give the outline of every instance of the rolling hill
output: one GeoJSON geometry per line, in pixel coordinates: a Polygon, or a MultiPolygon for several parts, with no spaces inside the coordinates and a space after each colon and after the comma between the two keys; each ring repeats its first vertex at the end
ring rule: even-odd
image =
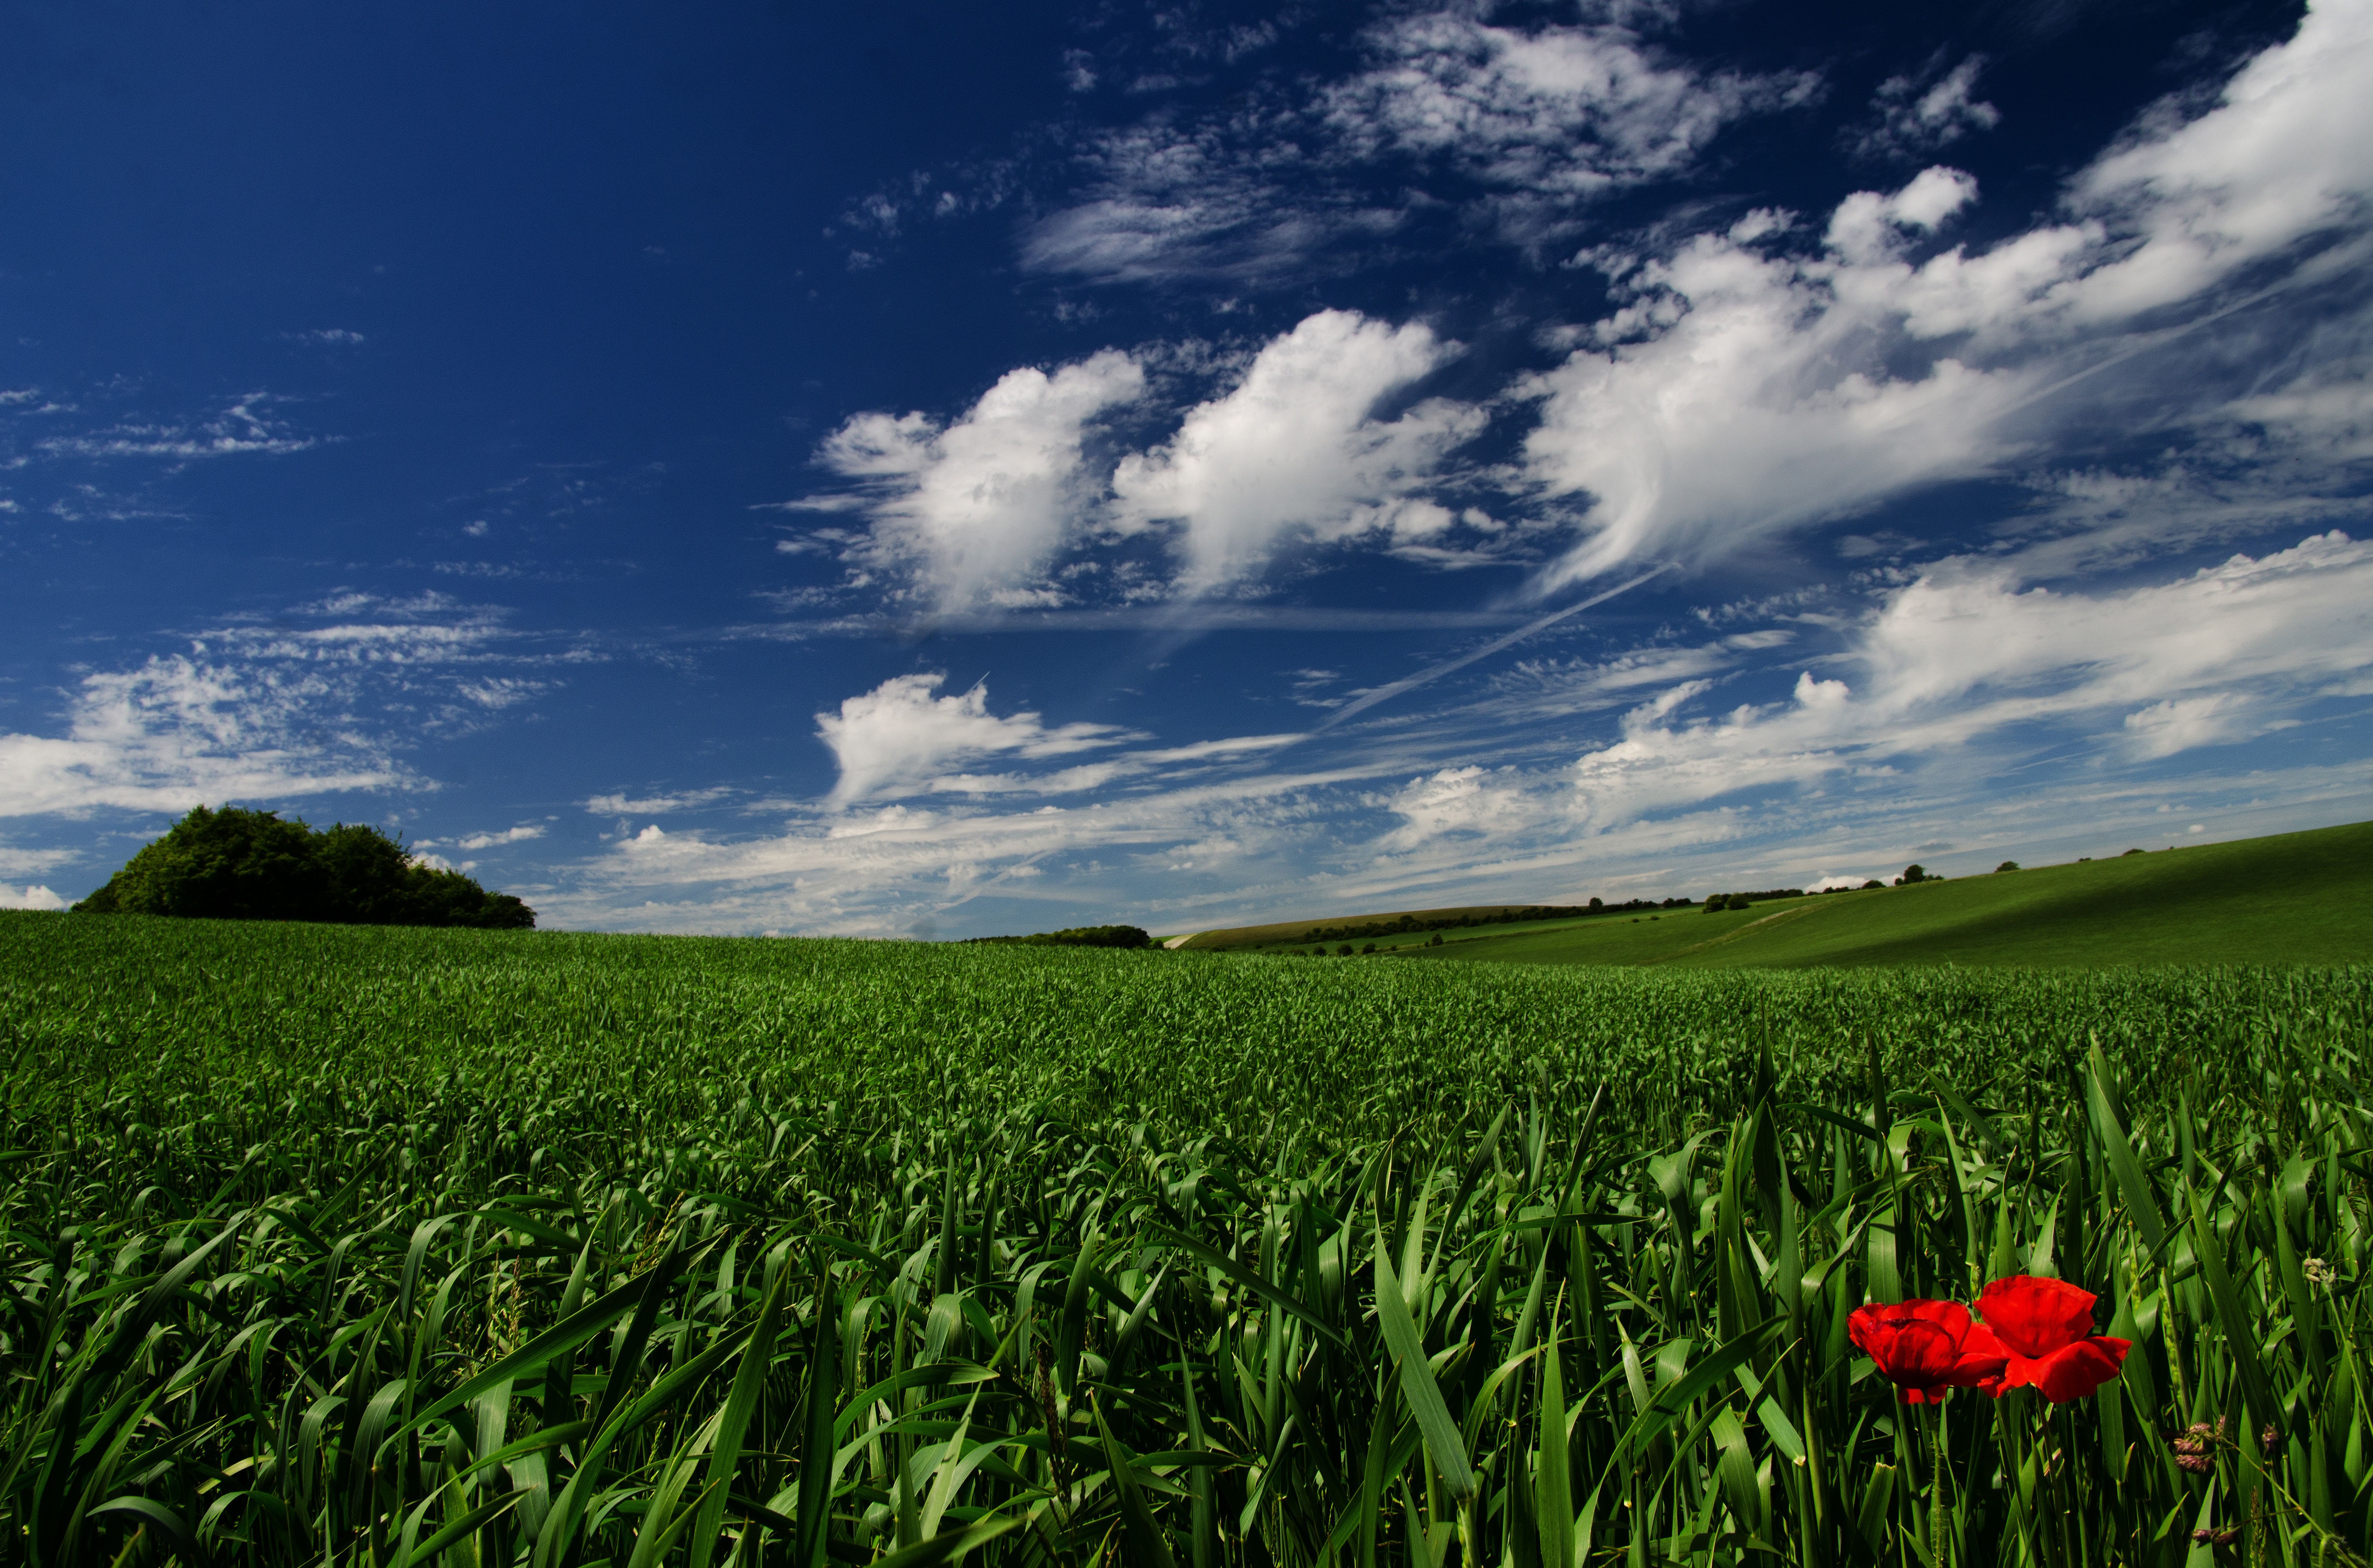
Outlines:
{"type": "MultiPolygon", "coordinates": [[[[2373,822],[1899,887],[1771,901],[1742,911],[1661,910],[1444,931],[1442,946],[1426,945],[1432,933],[1378,940],[1379,955],[1422,961],[1727,967],[1936,964],[2086,965],[2172,963],[2340,963],[2373,961],[2373,822]]],[[[1191,946],[1277,951],[1310,927],[1345,921],[1303,921],[1198,935],[1191,946]]]]}

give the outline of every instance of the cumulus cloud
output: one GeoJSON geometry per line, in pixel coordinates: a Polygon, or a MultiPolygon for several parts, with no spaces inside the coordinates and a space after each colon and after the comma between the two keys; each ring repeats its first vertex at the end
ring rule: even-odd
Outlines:
{"type": "Polygon", "coordinates": [[[1572,811],[1571,797],[1542,790],[1539,783],[1514,766],[1492,768],[1469,764],[1415,778],[1383,802],[1403,822],[1377,841],[1376,848],[1386,855],[1444,840],[1493,841],[1541,832],[1572,811]]]}
{"type": "Polygon", "coordinates": [[[1376,417],[1378,404],[1446,362],[1458,351],[1420,322],[1393,327],[1350,311],[1325,310],[1265,345],[1233,390],[1192,409],[1168,444],[1123,460],[1114,476],[1115,517],[1125,529],[1175,522],[1185,591],[1207,591],[1257,571],[1289,538],[1334,541],[1377,530],[1390,539],[1422,539],[1447,529],[1453,514],[1419,494],[1451,451],[1481,430],[1482,411],[1444,399],[1427,399],[1388,419],[1376,417]]]}
{"type": "Polygon", "coordinates": [[[998,755],[1040,759],[1115,745],[1132,734],[1117,726],[1080,722],[1050,727],[1034,711],[1001,717],[988,712],[985,682],[955,695],[934,696],[946,680],[943,673],[894,676],[871,691],[844,700],[837,713],[816,714],[817,734],[834,753],[840,773],[829,802],[838,807],[873,795],[918,792],[958,766],[998,755]]]}
{"type": "Polygon", "coordinates": [[[1084,498],[1081,451],[1084,431],[1097,415],[1140,394],[1143,369],[1128,355],[1109,350],[1048,373],[1032,367],[1009,371],[960,418],[943,427],[921,413],[858,415],[827,438],[818,455],[824,466],[864,485],[872,532],[850,553],[866,565],[912,571],[925,596],[945,606],[1045,602],[1052,597],[1037,580],[1077,524],[1084,498]]]}
{"type": "Polygon", "coordinates": [[[0,885],[0,908],[53,911],[66,909],[69,902],[46,885],[30,884],[19,891],[14,887],[0,885]]]}
{"type": "Polygon", "coordinates": [[[1628,275],[1636,303],[1600,329],[1606,346],[1579,350],[1528,389],[1542,399],[1541,421],[1526,439],[1526,454],[1533,477],[1549,495],[1588,494],[1587,538],[1549,571],[1544,587],[1596,575],[1646,555],[1701,559],[1770,533],[1853,513],[1902,488],[1985,470],[2005,451],[1998,422],[2033,389],[2032,375],[1935,356],[1916,373],[1889,372],[1888,317],[1840,298],[1833,274],[1855,265],[1846,252],[1882,258],[1901,230],[1946,221],[1946,193],[1966,191],[1966,177],[1933,170],[1893,195],[1854,199],[1842,207],[1823,263],[1763,253],[1739,233],[1704,236],[1628,275]]]}
{"type": "MultiPolygon", "coordinates": [[[[2373,191],[2373,6],[2346,0],[2311,10],[2296,37],[2250,61],[2207,110],[2189,119],[2165,107],[2069,184],[2065,216],[1975,252],[1958,245],[1915,259],[1977,194],[1967,174],[1931,168],[1894,193],[1857,193],[1834,209],[1818,252],[1791,246],[1789,215],[1764,212],[1656,257],[1598,254],[1629,298],[1563,365],[1530,384],[1543,409],[1526,457],[1544,494],[1590,497],[1584,541],[1544,576],[1543,587],[1607,571],[1642,554],[1701,559],[1780,531],[1852,515],[1918,486],[1991,472],[2082,425],[2069,401],[2087,396],[2201,397],[2192,377],[2102,375],[2192,323],[2213,325],[2247,267],[2277,263],[2248,280],[2256,298],[2344,275],[2364,240],[2365,198],[2373,191]]],[[[2269,388],[2251,410],[2277,421],[2288,414],[2345,431],[2354,416],[2354,380],[2305,366],[2297,403],[2269,388]]],[[[2208,415],[2227,401],[2209,387],[2209,404],[2180,416],[2208,415]]]]}

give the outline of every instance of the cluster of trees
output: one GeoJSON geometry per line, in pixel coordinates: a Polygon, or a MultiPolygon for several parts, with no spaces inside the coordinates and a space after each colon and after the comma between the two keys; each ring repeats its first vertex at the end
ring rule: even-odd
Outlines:
{"type": "MultiPolygon", "coordinates": [[[[1323,956],[1328,955],[1328,949],[1323,942],[1314,948],[1295,947],[1290,950],[1290,954],[1296,956],[1313,955],[1323,956]]],[[[1338,943],[1334,950],[1335,956],[1354,956],[1355,950],[1350,942],[1338,943]]],[[[1359,954],[1373,954],[1378,951],[1376,942],[1369,941],[1357,950],[1359,954]]],[[[1444,938],[1437,931],[1423,946],[1443,946],[1444,938]]]]}
{"type": "Polygon", "coordinates": [[[1728,909],[1746,910],[1755,903],[1805,895],[1803,889],[1785,888],[1712,895],[1704,902],[1703,910],[1710,913],[1728,909]]]}
{"type": "Polygon", "coordinates": [[[1142,929],[1127,924],[1068,929],[1052,932],[966,939],[967,942],[992,944],[1068,946],[1133,949],[1152,945],[1153,939],[1142,929]]]}
{"type": "Polygon", "coordinates": [[[490,892],[463,873],[420,864],[399,840],[372,825],[342,824],[317,831],[299,819],[282,820],[275,812],[199,806],[135,854],[106,884],[73,907],[76,912],[149,914],[178,917],[491,929],[532,929],[535,912],[515,895],[490,892]]]}
{"type": "Polygon", "coordinates": [[[1577,917],[1604,911],[1602,900],[1594,897],[1586,907],[1532,906],[1505,910],[1432,916],[1421,919],[1409,914],[1391,919],[1327,927],[1313,927],[1304,933],[1304,941],[1325,942],[1353,939],[1397,936],[1426,931],[1577,917]]]}

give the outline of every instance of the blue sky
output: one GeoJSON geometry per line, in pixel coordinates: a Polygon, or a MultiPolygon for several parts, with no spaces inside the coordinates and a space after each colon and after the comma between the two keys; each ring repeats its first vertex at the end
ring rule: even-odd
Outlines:
{"type": "Polygon", "coordinates": [[[2274,6],[2030,0],[1942,8],[1611,0],[1588,6],[412,7],[11,6],[0,36],[0,902],[45,908],[84,894],[189,805],[228,801],[385,825],[569,928],[958,936],[1116,919],[1163,931],[1352,909],[1719,891],[2157,848],[2372,816],[2373,0],[2274,6]]]}

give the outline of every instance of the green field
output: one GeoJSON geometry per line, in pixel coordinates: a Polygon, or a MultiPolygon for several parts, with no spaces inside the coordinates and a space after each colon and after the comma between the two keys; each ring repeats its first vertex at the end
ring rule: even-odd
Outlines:
{"type": "Polygon", "coordinates": [[[1329,964],[1178,953],[403,930],[0,914],[1,1561],[40,1563],[900,1564],[1701,1563],[2344,1563],[2373,1552],[2373,1335],[2365,1297],[2373,1176],[2373,968],[1696,970],[1442,963],[1329,964]],[[2048,1406],[2032,1388],[1905,1407],[1845,1333],[1865,1298],[1958,1297],[2019,1271],[2080,1281],[2132,1353],[2098,1395],[2048,1406]]]}
{"type": "MultiPolygon", "coordinates": [[[[1378,955],[1530,964],[1748,967],[1950,964],[2034,965],[2256,963],[2358,963],[2373,960],[2373,823],[1919,884],[1768,902],[1746,910],[1707,914],[1698,908],[1495,926],[1443,932],[1443,946],[1429,946],[1430,933],[1377,940],[1378,955]]],[[[1305,921],[1205,933],[1197,945],[1238,952],[1290,953],[1296,933],[1324,922],[1305,921]]]]}

